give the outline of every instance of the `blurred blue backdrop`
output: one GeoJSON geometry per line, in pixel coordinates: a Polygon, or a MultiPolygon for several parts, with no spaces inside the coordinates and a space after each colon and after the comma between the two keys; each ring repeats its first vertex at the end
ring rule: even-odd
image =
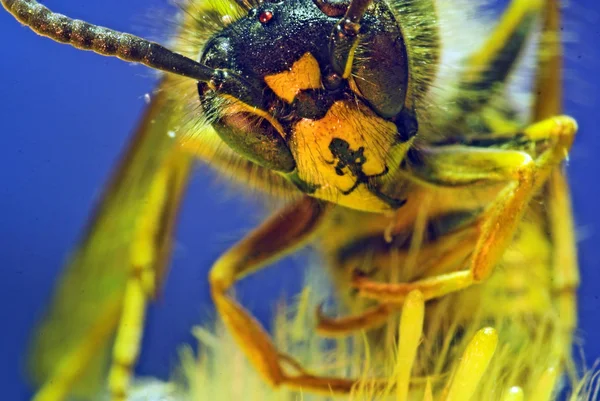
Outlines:
{"type": "MultiPolygon", "coordinates": [[[[0,242],[0,321],[3,327],[0,344],[0,376],[3,400],[25,400],[30,393],[22,378],[22,360],[29,333],[49,296],[52,285],[68,252],[76,241],[88,214],[144,107],[144,94],[152,91],[156,76],[146,68],[76,50],[39,37],[18,24],[4,12],[0,12],[0,130],[3,143],[0,151],[0,242]]],[[[242,201],[220,185],[208,172],[199,168],[184,204],[172,269],[162,299],[151,307],[144,349],[138,368],[140,374],[166,378],[177,363],[176,346],[193,341],[189,328],[212,315],[206,278],[208,268],[218,255],[259,221],[259,214],[250,202],[242,201]]],[[[600,137],[597,132],[598,88],[600,81],[600,31],[599,6],[596,0],[580,0],[568,10],[565,33],[569,44],[567,52],[566,110],[580,121],[581,133],[571,155],[570,171],[579,238],[582,284],[580,295],[580,336],[584,342],[588,363],[600,357],[599,321],[600,298],[600,209],[597,205],[600,197],[600,137]]],[[[60,12],[98,24],[147,36],[167,29],[152,16],[154,11],[173,12],[162,0],[144,0],[83,2],[74,0],[49,1],[45,4],[60,12]]],[[[244,301],[262,319],[271,313],[272,301],[283,294],[296,292],[303,264],[301,258],[285,263],[285,270],[262,272],[245,280],[239,289],[244,301]]]]}

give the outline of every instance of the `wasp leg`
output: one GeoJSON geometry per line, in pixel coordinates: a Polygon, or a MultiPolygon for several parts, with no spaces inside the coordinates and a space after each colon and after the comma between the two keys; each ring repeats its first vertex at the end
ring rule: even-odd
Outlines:
{"type": "Polygon", "coordinates": [[[218,312],[238,345],[246,355],[253,366],[270,385],[275,386],[285,385],[292,387],[326,393],[347,393],[356,384],[355,380],[310,375],[299,369],[300,365],[288,356],[282,356],[260,324],[238,303],[227,294],[228,289],[238,280],[303,245],[313,237],[330,207],[310,197],[306,197],[272,217],[219,258],[212,267],[209,278],[212,296],[218,312]],[[299,374],[294,376],[287,374],[281,365],[282,361],[296,368],[299,374]]]}
{"type": "Polygon", "coordinates": [[[536,96],[533,108],[533,121],[540,121],[562,112],[562,56],[563,52],[561,40],[561,24],[560,5],[558,0],[546,0],[543,15],[542,39],[538,50],[535,89],[536,96]]]}
{"type": "MultiPolygon", "coordinates": [[[[550,223],[550,230],[554,247],[553,262],[554,280],[553,278],[554,291],[560,293],[559,300],[559,312],[566,329],[571,333],[577,325],[575,289],[579,286],[579,278],[572,209],[569,195],[570,191],[567,179],[562,171],[557,167],[547,185],[548,197],[548,212],[550,223]]],[[[558,113],[562,110],[562,56],[560,3],[555,0],[547,0],[544,14],[543,37],[538,56],[538,66],[536,86],[536,97],[534,107],[534,119],[539,120],[558,113]]]]}
{"type": "Polygon", "coordinates": [[[388,304],[380,304],[360,314],[343,317],[331,318],[324,315],[320,306],[316,312],[317,324],[316,328],[319,334],[323,336],[333,338],[346,336],[360,330],[366,330],[378,328],[388,322],[390,315],[398,309],[398,305],[388,304]]]}
{"type": "Polygon", "coordinates": [[[112,401],[125,401],[127,397],[127,391],[133,371],[134,365],[138,358],[143,331],[146,307],[152,292],[148,287],[147,282],[144,276],[150,276],[154,273],[149,269],[143,267],[133,269],[131,277],[127,283],[121,315],[116,338],[113,348],[112,362],[108,378],[112,401]]]}
{"type": "MultiPolygon", "coordinates": [[[[375,329],[387,323],[390,316],[401,308],[404,301],[404,297],[400,295],[395,295],[393,302],[384,302],[358,314],[333,318],[324,315],[320,307],[316,310],[317,322],[317,330],[321,336],[334,338],[350,335],[357,331],[375,329]]],[[[465,240],[458,243],[451,249],[430,253],[433,255],[439,255],[435,260],[431,259],[423,265],[422,271],[445,271],[451,267],[456,265],[466,259],[472,250],[472,242],[465,238],[465,240]]],[[[365,286],[387,285],[373,282],[357,273],[353,280],[354,286],[364,283],[365,286]]],[[[443,244],[444,240],[438,243],[443,244]]],[[[410,289],[404,294],[407,295],[410,289]]]]}
{"type": "MultiPolygon", "coordinates": [[[[448,235],[444,240],[437,241],[420,249],[421,256],[419,260],[420,271],[425,271],[433,276],[442,274],[463,264],[472,252],[474,243],[477,239],[477,230],[471,227],[466,227],[448,235]]],[[[404,299],[398,296],[393,303],[383,303],[375,306],[361,313],[353,315],[333,318],[324,315],[320,307],[316,310],[317,322],[317,330],[321,336],[336,338],[350,335],[359,330],[369,330],[379,327],[388,322],[389,317],[403,306],[404,299]]],[[[363,275],[357,273],[353,283],[361,280],[363,275]]]]}
{"type": "Polygon", "coordinates": [[[550,175],[565,157],[573,141],[577,128],[575,121],[567,116],[559,116],[542,121],[526,128],[523,133],[532,142],[547,141],[546,149],[535,159],[523,152],[511,150],[482,149],[459,146],[441,147],[424,151],[424,163],[421,171],[413,171],[418,177],[421,172],[423,178],[439,185],[459,186],[480,183],[508,182],[505,188],[501,190],[495,202],[486,210],[479,237],[471,258],[469,270],[448,273],[407,284],[388,284],[372,282],[364,278],[357,278],[354,284],[361,296],[378,300],[383,303],[400,303],[411,290],[419,289],[427,300],[466,288],[487,278],[511,241],[515,231],[531,199],[547,181],[550,175]]]}
{"type": "MultiPolygon", "coordinates": [[[[552,281],[561,325],[564,332],[564,345],[560,349],[569,350],[572,339],[572,335],[577,325],[576,290],[579,285],[579,277],[573,217],[571,205],[569,185],[566,177],[560,168],[556,168],[547,184],[548,216],[551,237],[554,249],[552,265],[553,277],[552,281]]],[[[554,114],[558,114],[562,109],[562,56],[560,3],[556,0],[547,0],[544,15],[542,35],[538,58],[536,89],[536,97],[533,110],[533,116],[537,121],[554,114]]]]}
{"type": "MultiPolygon", "coordinates": [[[[577,296],[576,291],[579,285],[579,275],[574,228],[568,184],[566,178],[561,171],[555,170],[552,175],[547,185],[548,197],[548,217],[553,247],[552,264],[552,280],[554,296],[559,317],[560,330],[562,331],[561,346],[554,348],[567,351],[571,349],[573,333],[577,326],[577,296]]],[[[568,366],[572,375],[575,371],[574,366],[568,366]]],[[[568,364],[571,362],[568,355],[560,355],[566,358],[568,364]]]]}
{"type": "MultiPolygon", "coordinates": [[[[144,303],[155,294],[150,288],[158,287],[165,275],[172,242],[172,235],[180,202],[184,192],[192,164],[192,158],[182,152],[165,133],[168,129],[172,109],[162,91],[155,98],[122,161],[106,190],[82,242],[67,266],[48,314],[42,323],[31,347],[30,368],[40,386],[33,399],[37,401],[61,401],[70,397],[85,399],[93,397],[106,383],[106,367],[113,349],[117,365],[134,366],[140,341],[129,334],[142,325],[144,310],[140,310],[139,302],[140,278],[146,283],[154,276],[155,283],[144,284],[144,303]],[[110,343],[116,331],[116,342],[110,343]]],[[[109,384],[117,400],[121,398],[131,374],[128,369],[122,374],[110,374],[121,384],[109,384]]]]}
{"type": "Polygon", "coordinates": [[[358,44],[358,36],[360,29],[360,22],[372,0],[352,0],[341,20],[335,26],[330,38],[329,49],[332,65],[335,72],[345,79],[349,77],[351,73],[355,50],[358,44]]]}
{"type": "Polygon", "coordinates": [[[131,270],[125,289],[120,317],[112,352],[112,360],[108,380],[108,385],[113,401],[124,401],[135,364],[138,358],[142,339],[147,303],[155,297],[157,284],[161,282],[163,273],[157,266],[163,266],[170,252],[172,232],[174,228],[180,200],[185,189],[191,164],[189,158],[175,151],[164,163],[154,179],[148,193],[144,210],[136,222],[135,233],[131,246],[130,257],[131,270]]]}

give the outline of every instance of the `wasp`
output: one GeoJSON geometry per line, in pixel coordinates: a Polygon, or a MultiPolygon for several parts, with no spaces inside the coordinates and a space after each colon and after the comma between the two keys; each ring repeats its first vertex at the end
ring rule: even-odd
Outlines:
{"type": "MultiPolygon", "coordinates": [[[[489,36],[457,62],[454,72],[443,71],[447,43],[441,33],[442,0],[235,0],[220,2],[189,1],[171,50],[154,42],[56,14],[33,0],[2,0],[2,5],[24,25],[56,41],[164,71],[162,81],[78,249],[67,266],[31,348],[32,375],[40,387],[35,400],[61,400],[73,394],[87,394],[108,370],[108,386],[114,400],[124,400],[139,351],[146,308],[164,281],[178,208],[195,158],[209,164],[226,176],[282,202],[283,206],[214,262],[209,277],[214,304],[226,327],[255,370],[268,384],[324,393],[350,393],[361,379],[313,374],[276,347],[263,328],[229,292],[238,280],[309,244],[316,244],[336,284],[337,296],[350,315],[333,317],[319,309],[316,328],[323,336],[343,336],[366,330],[374,350],[386,354],[381,331],[405,305],[423,305],[422,330],[429,349],[407,373],[442,377],[468,347],[462,339],[476,323],[494,326],[507,345],[505,360],[521,359],[516,371],[497,370],[498,379],[526,388],[532,376],[545,378],[538,365],[561,370],[568,365],[575,320],[578,273],[568,186],[562,168],[578,129],[574,119],[561,114],[561,82],[560,3],[556,0],[513,0],[489,36]],[[538,39],[531,106],[526,118],[511,97],[508,83],[531,40],[538,39]]],[[[412,325],[404,323],[391,337],[407,337],[412,325]]]]}

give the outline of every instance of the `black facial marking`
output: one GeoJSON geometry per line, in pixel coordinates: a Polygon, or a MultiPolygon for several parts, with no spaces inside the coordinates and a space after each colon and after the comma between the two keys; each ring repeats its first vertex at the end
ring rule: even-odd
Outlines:
{"type": "Polygon", "coordinates": [[[348,168],[353,176],[357,179],[356,184],[348,191],[344,192],[346,195],[350,193],[361,183],[365,183],[369,177],[363,172],[362,166],[367,160],[364,154],[364,146],[355,151],[352,150],[348,142],[339,138],[334,138],[330,143],[329,148],[334,158],[334,163],[337,159],[337,163],[335,167],[336,174],[340,176],[346,175],[342,169],[348,168]]]}
{"type": "Polygon", "coordinates": [[[336,175],[342,176],[346,174],[343,170],[347,168],[356,180],[353,186],[349,189],[341,192],[345,195],[351,194],[360,184],[364,184],[368,190],[391,207],[397,209],[406,203],[406,200],[399,200],[388,196],[382,192],[372,180],[386,175],[389,170],[386,165],[383,172],[373,175],[366,175],[363,170],[363,165],[368,161],[364,153],[365,148],[360,146],[358,150],[352,150],[348,142],[339,138],[333,138],[330,143],[329,148],[334,158],[333,164],[337,161],[335,168],[336,175]]]}

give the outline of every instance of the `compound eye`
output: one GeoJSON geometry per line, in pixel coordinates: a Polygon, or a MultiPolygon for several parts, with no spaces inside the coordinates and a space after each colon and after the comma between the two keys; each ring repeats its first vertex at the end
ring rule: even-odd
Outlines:
{"type": "Polygon", "coordinates": [[[264,25],[271,21],[272,17],[273,19],[273,15],[272,11],[266,10],[265,10],[261,12],[260,13],[258,16],[260,23],[264,25]]]}
{"type": "Polygon", "coordinates": [[[294,170],[295,166],[295,162],[291,153],[286,143],[277,130],[265,119],[248,112],[237,112],[223,116],[214,125],[217,133],[227,145],[239,154],[261,166],[277,171],[288,173],[294,170]]]}

